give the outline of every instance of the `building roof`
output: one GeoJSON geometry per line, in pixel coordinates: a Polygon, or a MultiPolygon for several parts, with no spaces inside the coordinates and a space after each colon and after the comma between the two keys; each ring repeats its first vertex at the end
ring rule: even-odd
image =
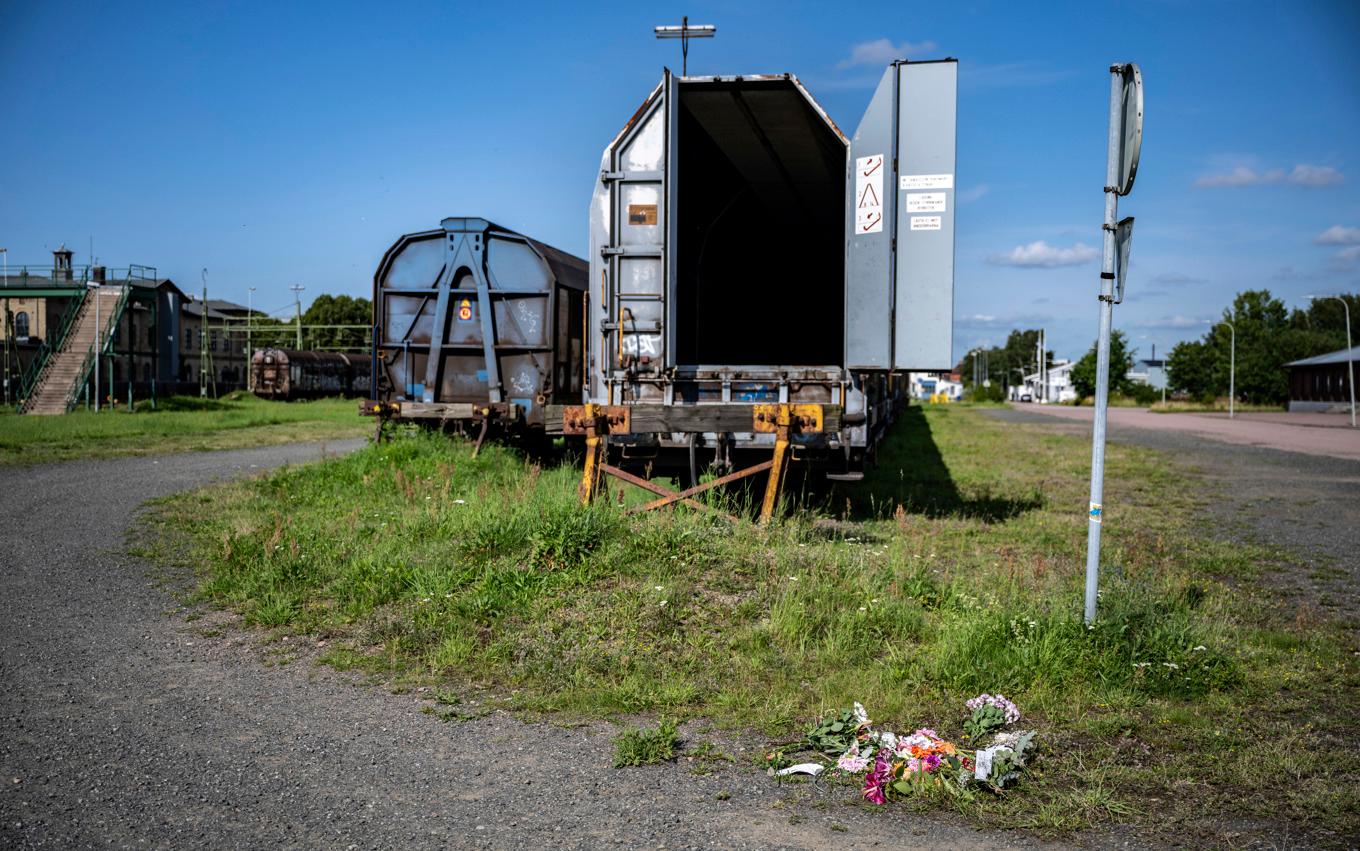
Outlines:
{"type": "MultiPolygon", "coordinates": [[[[244,317],[250,313],[249,308],[232,302],[216,299],[208,299],[207,304],[209,319],[230,319],[244,317]]],[[[202,315],[204,304],[201,300],[193,300],[190,295],[182,304],[182,311],[186,314],[197,317],[202,315]]]]}
{"type": "Polygon", "coordinates": [[[1315,366],[1346,363],[1348,361],[1360,360],[1360,346],[1349,349],[1343,349],[1321,355],[1294,361],[1285,364],[1286,367],[1305,366],[1315,366]]]}

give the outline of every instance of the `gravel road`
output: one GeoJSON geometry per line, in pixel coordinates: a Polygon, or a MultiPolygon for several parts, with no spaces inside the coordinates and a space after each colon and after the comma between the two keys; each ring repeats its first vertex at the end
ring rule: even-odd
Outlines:
{"type": "MultiPolygon", "coordinates": [[[[1146,414],[1154,428],[1142,427],[1149,420],[1110,417],[1109,441],[1163,450],[1170,462],[1192,471],[1204,484],[1208,511],[1214,520],[1205,526],[1230,539],[1278,545],[1304,558],[1305,565],[1268,577],[1320,607],[1360,624],[1360,464],[1350,446],[1360,446],[1360,437],[1345,428],[1293,425],[1286,436],[1257,433],[1255,437],[1285,446],[1310,434],[1346,440],[1337,456],[1322,454],[1331,444],[1312,444],[1307,454],[1240,442],[1236,432],[1226,442],[1207,435],[1202,424],[1180,429],[1175,419],[1184,415],[1146,414]]],[[[1022,405],[1001,409],[987,409],[986,414],[1002,420],[1090,438],[1090,416],[1072,417],[1070,409],[1046,409],[1039,406],[1022,405]]],[[[1266,414],[1260,422],[1271,422],[1266,414]]]]}
{"type": "MultiPolygon", "coordinates": [[[[796,803],[761,772],[737,764],[697,777],[688,763],[620,770],[610,768],[612,726],[600,722],[573,728],[525,723],[499,711],[468,722],[446,722],[419,712],[414,698],[356,686],[350,677],[303,662],[269,666],[241,631],[228,638],[204,638],[203,622],[191,623],[145,563],[124,554],[123,536],[145,500],[233,476],[320,457],[318,445],[0,468],[0,516],[4,518],[4,593],[0,597],[0,711],[5,729],[0,744],[0,848],[390,848],[489,847],[813,848],[1040,847],[1024,835],[983,833],[939,820],[849,806],[840,792],[796,803]]],[[[360,444],[353,441],[328,447],[343,452],[360,444]]]]}

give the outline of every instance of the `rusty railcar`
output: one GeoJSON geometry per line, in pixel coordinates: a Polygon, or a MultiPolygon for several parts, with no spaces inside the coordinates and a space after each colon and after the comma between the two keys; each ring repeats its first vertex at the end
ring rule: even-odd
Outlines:
{"type": "Polygon", "coordinates": [[[333,396],[362,396],[368,393],[370,382],[370,356],[344,353],[276,348],[266,348],[255,351],[251,360],[251,389],[254,394],[263,398],[282,400],[306,399],[333,396]]]}
{"type": "Polygon", "coordinates": [[[583,338],[588,265],[584,260],[482,218],[445,218],[438,229],[403,235],[384,255],[374,276],[373,386],[364,411],[385,421],[410,421],[463,430],[474,427],[480,439],[493,424],[503,432],[523,436],[543,433],[546,406],[579,400],[583,384],[583,338]]]}
{"type": "Polygon", "coordinates": [[[720,482],[770,471],[762,513],[770,516],[789,458],[834,479],[858,479],[902,403],[909,370],[935,370],[952,366],[956,62],[893,62],[886,70],[854,137],[844,135],[799,80],[790,74],[724,77],[676,77],[669,72],[605,149],[590,211],[590,295],[586,352],[588,380],[582,403],[552,408],[550,432],[587,437],[583,497],[591,499],[604,472],[656,492],[662,505],[697,494],[700,468],[717,468],[720,482]],[[645,477],[676,474],[693,486],[670,496],[645,477]]]}

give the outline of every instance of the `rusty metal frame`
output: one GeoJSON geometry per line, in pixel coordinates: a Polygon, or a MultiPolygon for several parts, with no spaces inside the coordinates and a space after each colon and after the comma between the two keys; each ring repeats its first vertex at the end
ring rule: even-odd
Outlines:
{"type": "Polygon", "coordinates": [[[563,434],[586,434],[586,451],[583,474],[579,490],[583,504],[589,504],[599,495],[602,478],[607,475],[655,494],[661,498],[628,509],[625,513],[634,514],[666,507],[679,503],[714,513],[736,522],[732,515],[693,499],[698,494],[762,472],[769,471],[758,521],[763,525],[770,521],[778,504],[788,466],[793,436],[797,433],[819,433],[824,427],[823,406],[816,404],[766,404],[752,406],[752,425],[754,432],[775,433],[776,439],[772,459],[680,491],[670,489],[606,463],[608,434],[629,434],[628,406],[600,406],[589,404],[563,408],[563,434]]]}

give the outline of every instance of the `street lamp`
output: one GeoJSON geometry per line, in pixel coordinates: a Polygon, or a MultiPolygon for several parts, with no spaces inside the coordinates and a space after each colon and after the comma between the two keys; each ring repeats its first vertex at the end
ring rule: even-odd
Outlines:
{"type": "Polygon", "coordinates": [[[1322,299],[1336,299],[1343,304],[1347,336],[1347,350],[1348,384],[1350,393],[1351,409],[1351,427],[1356,428],[1356,410],[1353,362],[1353,349],[1351,335],[1349,315],[1349,306],[1347,301],[1339,295],[1324,295],[1320,296],[1308,295],[1307,298],[1311,301],[1322,299]]]}
{"type": "Polygon", "coordinates": [[[247,390],[253,392],[253,372],[252,368],[253,354],[252,334],[253,326],[253,294],[257,287],[248,287],[247,341],[245,356],[245,367],[247,379],[247,390]]]}
{"type": "Polygon", "coordinates": [[[1230,329],[1230,419],[1234,417],[1235,393],[1235,326],[1230,320],[1222,320],[1218,323],[1210,323],[1211,325],[1216,324],[1222,324],[1227,325],[1230,329]]]}

